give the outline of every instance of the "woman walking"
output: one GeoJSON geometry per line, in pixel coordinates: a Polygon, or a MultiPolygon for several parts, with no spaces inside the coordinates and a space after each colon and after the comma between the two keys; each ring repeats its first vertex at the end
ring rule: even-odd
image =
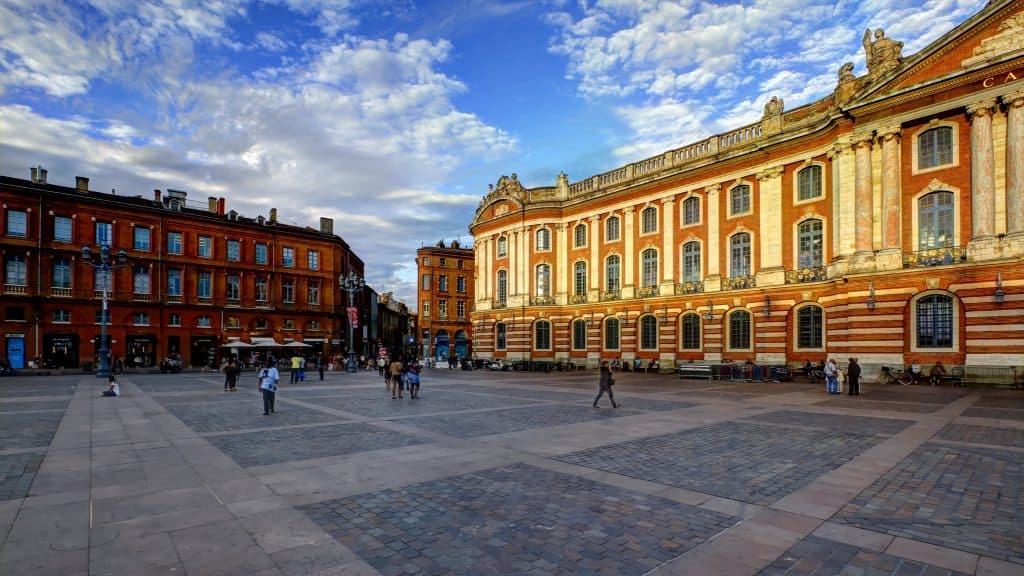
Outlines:
{"type": "Polygon", "coordinates": [[[600,368],[599,393],[593,403],[593,407],[598,408],[598,402],[605,393],[607,393],[610,400],[614,409],[621,406],[615,402],[611,387],[615,384],[610,370],[608,361],[602,361],[600,368]]]}

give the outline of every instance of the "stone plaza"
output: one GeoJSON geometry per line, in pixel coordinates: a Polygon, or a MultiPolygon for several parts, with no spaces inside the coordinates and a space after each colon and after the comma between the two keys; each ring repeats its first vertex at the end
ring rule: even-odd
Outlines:
{"type": "Polygon", "coordinates": [[[0,574],[21,575],[333,575],[559,574],[656,575],[1024,575],[1024,392],[1009,390],[864,385],[861,397],[826,396],[823,387],[799,383],[747,383],[681,380],[671,375],[619,373],[614,393],[622,408],[591,407],[598,376],[593,372],[551,373],[472,372],[426,369],[420,399],[391,399],[377,373],[328,373],[326,379],[281,385],[275,414],[264,416],[253,373],[244,374],[238,392],[224,393],[221,374],[122,375],[120,398],[100,398],[100,380],[80,374],[4,378],[0,388],[0,574]]]}

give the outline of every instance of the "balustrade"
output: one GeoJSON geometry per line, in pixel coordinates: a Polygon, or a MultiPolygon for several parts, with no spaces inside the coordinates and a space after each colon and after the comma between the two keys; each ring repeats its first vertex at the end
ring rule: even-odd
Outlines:
{"type": "Polygon", "coordinates": [[[796,270],[790,270],[786,272],[786,283],[800,283],[822,281],[827,280],[827,269],[823,267],[814,267],[812,268],[804,268],[796,270]]]}
{"type": "Polygon", "coordinates": [[[27,295],[27,285],[15,284],[4,284],[4,294],[21,295],[27,295]]]}
{"type": "Polygon", "coordinates": [[[503,299],[499,300],[495,299],[493,303],[492,308],[495,309],[503,309],[507,307],[507,300],[503,299]]]}
{"type": "Polygon", "coordinates": [[[555,299],[550,296],[537,296],[531,298],[531,305],[540,306],[549,306],[555,304],[555,299]]]}
{"type": "Polygon", "coordinates": [[[951,247],[935,248],[903,254],[903,268],[926,267],[959,264],[967,261],[967,252],[965,247],[953,246],[951,247]]]}
{"type": "Polygon", "coordinates": [[[601,293],[600,298],[601,301],[610,301],[617,300],[621,299],[621,290],[612,290],[610,291],[606,291],[601,293]]]}
{"type": "Polygon", "coordinates": [[[56,297],[72,297],[72,288],[64,288],[52,287],[51,290],[51,296],[56,297]]]}
{"type": "Polygon", "coordinates": [[[588,300],[587,294],[574,294],[569,296],[569,304],[579,304],[586,303],[588,300]]]}
{"type": "Polygon", "coordinates": [[[638,289],[637,293],[637,297],[642,298],[658,296],[659,291],[657,286],[645,286],[638,289]]]}
{"type": "Polygon", "coordinates": [[[675,286],[675,294],[680,295],[700,293],[704,291],[703,283],[699,281],[688,281],[690,282],[676,283],[675,286]]]}
{"type": "Polygon", "coordinates": [[[753,276],[739,276],[741,277],[726,278],[722,280],[722,289],[725,290],[752,288],[756,286],[756,278],[753,276]]]}

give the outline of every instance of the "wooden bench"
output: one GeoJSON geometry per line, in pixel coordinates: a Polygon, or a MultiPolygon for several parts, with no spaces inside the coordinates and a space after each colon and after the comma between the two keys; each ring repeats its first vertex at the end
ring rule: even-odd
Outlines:
{"type": "Polygon", "coordinates": [[[689,364],[682,364],[677,369],[677,371],[679,378],[690,378],[711,379],[712,375],[711,366],[707,365],[689,364]]]}
{"type": "Polygon", "coordinates": [[[1018,387],[1020,383],[1015,368],[1010,366],[955,366],[951,369],[950,376],[953,385],[966,386],[972,384],[982,384],[1013,387],[1018,387]]]}

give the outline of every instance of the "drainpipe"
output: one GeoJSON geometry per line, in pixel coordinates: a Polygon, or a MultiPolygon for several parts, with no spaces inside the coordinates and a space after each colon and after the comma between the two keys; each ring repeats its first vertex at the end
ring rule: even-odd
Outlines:
{"type": "MultiPolygon", "coordinates": [[[[40,346],[40,325],[43,319],[42,310],[42,261],[43,239],[43,216],[44,202],[43,195],[41,192],[39,196],[38,221],[37,235],[38,239],[37,259],[36,298],[35,326],[34,353],[33,358],[38,357],[41,359],[40,346]]],[[[40,368],[43,366],[36,366],[40,368]]]]}

